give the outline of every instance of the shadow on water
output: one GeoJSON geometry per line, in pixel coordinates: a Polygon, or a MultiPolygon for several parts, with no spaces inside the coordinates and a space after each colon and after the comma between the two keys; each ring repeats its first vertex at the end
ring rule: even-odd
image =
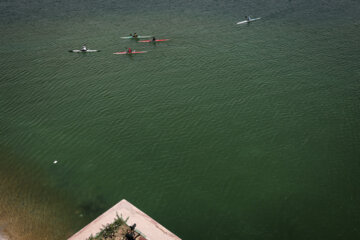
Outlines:
{"type": "Polygon", "coordinates": [[[97,196],[91,200],[80,203],[77,207],[77,211],[76,211],[79,216],[88,219],[94,219],[103,213],[107,210],[109,205],[103,195],[99,195],[97,196]]]}

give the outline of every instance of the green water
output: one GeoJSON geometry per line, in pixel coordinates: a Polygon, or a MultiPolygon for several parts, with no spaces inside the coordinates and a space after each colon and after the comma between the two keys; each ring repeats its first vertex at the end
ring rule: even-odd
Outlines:
{"type": "Polygon", "coordinates": [[[360,165],[359,84],[360,74],[360,3],[351,0],[331,1],[218,1],[214,0],[174,1],[64,1],[44,0],[33,3],[18,0],[0,2],[0,51],[1,55],[0,98],[0,183],[17,186],[27,181],[30,186],[11,193],[1,192],[0,205],[5,203],[10,212],[22,203],[2,200],[17,195],[24,201],[50,205],[37,212],[37,221],[48,214],[55,214],[56,222],[66,230],[53,229],[55,236],[48,239],[63,239],[70,236],[105,210],[125,198],[183,239],[355,239],[360,237],[360,165]],[[131,32],[172,40],[155,45],[120,39],[131,32]],[[79,49],[85,42],[90,49],[101,49],[101,53],[85,54],[68,53],[68,49],[79,49]],[[149,52],[141,55],[131,56],[112,55],[126,47],[149,52]],[[235,25],[248,14],[264,19],[248,25],[235,25]],[[16,171],[15,178],[8,178],[12,171],[16,171]],[[62,214],[64,206],[71,210],[62,214]]]}

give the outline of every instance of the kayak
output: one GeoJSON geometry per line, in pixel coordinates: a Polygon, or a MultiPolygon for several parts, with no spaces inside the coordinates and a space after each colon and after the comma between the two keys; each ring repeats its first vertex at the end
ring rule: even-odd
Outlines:
{"type": "Polygon", "coordinates": [[[153,36],[139,36],[135,37],[131,36],[128,36],[124,37],[120,37],[123,39],[137,39],[146,38],[150,38],[153,36]]]}
{"type": "Polygon", "coordinates": [[[89,49],[84,51],[82,50],[69,50],[69,52],[81,53],[96,52],[100,52],[100,50],[91,50],[89,49]]]}
{"type": "MultiPolygon", "coordinates": [[[[161,42],[168,41],[171,39],[159,39],[155,40],[155,42],[161,42]]],[[[153,42],[153,40],[140,40],[142,41],[137,41],[140,42],[153,42]]]]}
{"type": "Polygon", "coordinates": [[[130,53],[127,52],[129,51],[117,52],[116,52],[112,54],[121,55],[128,55],[141,53],[145,53],[148,51],[136,51],[134,50],[130,53]]]}
{"type": "Polygon", "coordinates": [[[238,22],[236,23],[239,24],[243,24],[252,22],[258,20],[262,19],[260,18],[253,18],[255,19],[246,20],[238,22]]]}

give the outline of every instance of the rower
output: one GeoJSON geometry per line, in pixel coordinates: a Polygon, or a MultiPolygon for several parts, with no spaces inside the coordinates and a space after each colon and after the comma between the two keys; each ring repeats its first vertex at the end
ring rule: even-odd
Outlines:
{"type": "Polygon", "coordinates": [[[156,38],[154,36],[152,39],[152,42],[156,42],[156,38]]]}
{"type": "Polygon", "coordinates": [[[128,240],[134,240],[141,235],[139,234],[141,233],[135,233],[135,231],[133,230],[128,230],[126,234],[125,235],[125,239],[128,240]]]}
{"type": "Polygon", "coordinates": [[[130,54],[132,53],[132,49],[130,48],[129,47],[127,53],[130,54]]]}
{"type": "Polygon", "coordinates": [[[84,45],[83,44],[81,51],[87,51],[87,47],[84,45]]]}
{"type": "Polygon", "coordinates": [[[135,38],[139,37],[138,36],[137,33],[134,33],[133,36],[135,38]]]}
{"type": "Polygon", "coordinates": [[[249,16],[244,17],[248,20],[246,21],[251,21],[251,17],[249,16]]]}

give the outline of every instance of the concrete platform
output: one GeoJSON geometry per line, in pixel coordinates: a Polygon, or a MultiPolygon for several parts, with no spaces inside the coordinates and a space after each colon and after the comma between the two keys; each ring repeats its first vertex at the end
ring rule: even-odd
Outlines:
{"type": "Polygon", "coordinates": [[[117,214],[125,220],[128,218],[127,224],[130,226],[136,223],[136,229],[142,233],[147,240],[182,240],[164,227],[140,210],[124,199],[118,203],[97,218],[67,240],[85,240],[91,235],[95,236],[100,231],[102,227],[108,224],[113,223],[115,218],[117,214]]]}
{"type": "Polygon", "coordinates": [[[0,234],[0,240],[8,240],[8,238],[4,235],[1,233],[0,234]]]}
{"type": "Polygon", "coordinates": [[[3,229],[1,225],[0,227],[0,240],[8,240],[9,239],[7,235],[6,237],[6,235],[3,231],[3,229]]]}

